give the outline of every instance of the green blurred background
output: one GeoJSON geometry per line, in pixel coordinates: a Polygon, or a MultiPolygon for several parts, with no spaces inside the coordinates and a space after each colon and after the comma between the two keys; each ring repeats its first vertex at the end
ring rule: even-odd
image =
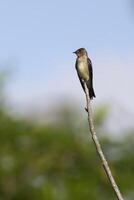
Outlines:
{"type": "MultiPolygon", "coordinates": [[[[87,118],[82,115],[78,108],[62,104],[58,110],[52,113],[56,116],[50,123],[40,123],[31,117],[23,118],[10,112],[9,106],[5,96],[4,91],[1,92],[0,115],[0,200],[27,200],[31,199],[36,200],[38,199],[43,200],[75,200],[90,199],[94,200],[98,199],[106,200],[115,199],[115,197],[101,165],[89,133],[88,127],[87,118]]],[[[110,114],[110,109],[108,105],[102,105],[95,108],[94,119],[97,132],[103,146],[103,149],[110,164],[113,174],[116,179],[125,198],[126,199],[134,199],[134,156],[133,151],[134,143],[133,130],[127,130],[124,135],[124,137],[112,137],[112,133],[109,133],[105,125],[108,117],[110,114]]],[[[83,107],[83,112],[86,117],[86,113],[83,107]]],[[[44,122],[47,121],[47,115],[44,119],[44,122]]]]}

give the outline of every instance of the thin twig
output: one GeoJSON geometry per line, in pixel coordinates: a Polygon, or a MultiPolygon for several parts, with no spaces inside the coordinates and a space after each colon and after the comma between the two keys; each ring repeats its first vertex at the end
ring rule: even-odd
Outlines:
{"type": "Polygon", "coordinates": [[[88,118],[89,126],[92,137],[94,143],[98,154],[102,163],[104,169],[109,180],[114,191],[116,195],[118,200],[124,200],[120,191],[115,181],[109,166],[107,161],[102,150],[100,143],[96,134],[94,125],[93,121],[92,110],[90,102],[90,99],[88,89],[85,83],[84,87],[85,86],[86,99],[87,103],[87,108],[84,110],[86,110],[88,114],[88,118]]]}

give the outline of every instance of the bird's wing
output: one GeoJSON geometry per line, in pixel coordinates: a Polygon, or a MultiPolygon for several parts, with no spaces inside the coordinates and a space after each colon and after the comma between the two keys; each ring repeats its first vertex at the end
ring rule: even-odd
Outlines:
{"type": "Polygon", "coordinates": [[[93,87],[93,74],[92,63],[90,59],[88,57],[88,65],[89,75],[90,79],[91,87],[93,87]]]}
{"type": "Polygon", "coordinates": [[[77,73],[79,79],[82,87],[85,92],[84,82],[81,78],[78,72],[77,65],[78,67],[77,59],[75,65],[75,66],[77,73]]]}

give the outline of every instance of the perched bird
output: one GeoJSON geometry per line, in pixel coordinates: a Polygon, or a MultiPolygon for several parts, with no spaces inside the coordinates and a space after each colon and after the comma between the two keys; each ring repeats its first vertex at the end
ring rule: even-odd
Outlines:
{"type": "Polygon", "coordinates": [[[95,96],[95,95],[93,87],[93,73],[91,60],[88,58],[88,54],[85,48],[81,48],[79,49],[74,52],[77,56],[76,63],[75,65],[79,79],[83,89],[85,91],[84,83],[86,83],[87,87],[89,91],[90,100],[91,98],[92,100],[95,96]]]}

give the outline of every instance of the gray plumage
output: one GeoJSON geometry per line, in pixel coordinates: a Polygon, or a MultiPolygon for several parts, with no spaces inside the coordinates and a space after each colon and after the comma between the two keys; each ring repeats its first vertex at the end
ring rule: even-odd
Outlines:
{"type": "Polygon", "coordinates": [[[85,92],[84,83],[85,82],[89,91],[90,100],[91,98],[92,100],[95,96],[95,95],[93,87],[93,76],[92,63],[90,59],[88,57],[87,51],[83,48],[81,48],[79,49],[74,52],[77,56],[76,63],[75,65],[79,79],[83,89],[85,92]]]}

